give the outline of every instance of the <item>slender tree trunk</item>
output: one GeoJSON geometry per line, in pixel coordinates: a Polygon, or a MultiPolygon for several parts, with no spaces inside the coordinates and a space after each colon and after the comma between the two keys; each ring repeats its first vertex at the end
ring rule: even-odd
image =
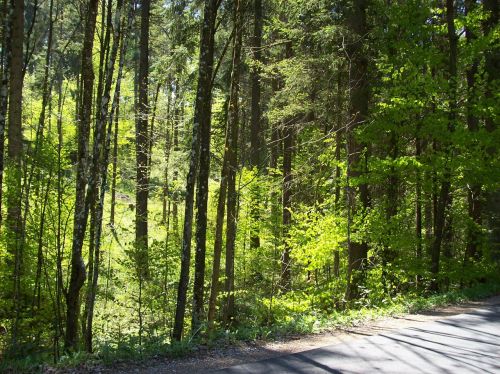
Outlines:
{"type": "MultiPolygon", "coordinates": [[[[163,187],[162,191],[163,195],[162,198],[162,223],[167,224],[167,215],[171,213],[166,211],[171,209],[167,208],[167,204],[169,207],[170,203],[169,194],[170,194],[169,185],[169,165],[171,149],[171,135],[167,127],[165,137],[165,141],[164,158],[165,166],[163,174],[163,187]]],[[[166,226],[167,231],[171,231],[170,230],[169,226],[166,226]]]]}
{"type": "Polygon", "coordinates": [[[281,270],[280,287],[282,292],[287,292],[291,290],[291,269],[290,246],[288,242],[288,234],[292,221],[291,213],[292,197],[292,185],[293,181],[292,170],[292,161],[294,141],[294,120],[288,119],[283,125],[283,165],[282,200],[282,216],[284,248],[281,257],[281,270]]]}
{"type": "MultiPolygon", "coordinates": [[[[423,238],[422,231],[423,227],[422,210],[422,175],[421,171],[417,169],[416,171],[415,192],[415,226],[416,248],[416,252],[415,252],[418,265],[420,269],[422,263],[423,255],[422,246],[423,238]]],[[[422,141],[420,136],[421,127],[419,123],[417,127],[417,132],[415,140],[415,157],[417,161],[421,162],[422,150],[422,141]]],[[[421,276],[419,273],[416,277],[416,285],[418,289],[421,281],[421,276]]]]}
{"type": "Polygon", "coordinates": [[[106,77],[103,90],[98,129],[102,130],[103,136],[106,129],[106,136],[103,140],[103,149],[93,156],[100,160],[99,167],[94,171],[98,173],[98,186],[100,186],[100,190],[96,191],[96,204],[94,210],[94,231],[91,240],[93,241],[94,261],[91,278],[89,280],[89,289],[86,308],[87,309],[85,334],[84,338],[85,342],[85,347],[88,352],[92,352],[93,324],[94,310],[98,281],[100,256],[102,225],[105,195],[107,184],[107,175],[114,113],[119,100],[119,96],[123,66],[123,57],[124,51],[122,48],[120,55],[119,69],[113,102],[111,111],[108,114],[108,108],[111,97],[111,90],[113,78],[114,68],[120,45],[121,33],[121,15],[123,0],[118,0],[115,16],[114,24],[108,26],[114,30],[113,44],[111,50],[111,54],[107,62],[104,76],[106,77]]]}
{"type": "MultiPolygon", "coordinates": [[[[116,190],[117,178],[118,154],[118,145],[119,123],[119,117],[120,105],[119,100],[116,104],[116,113],[114,117],[113,145],[112,164],[112,171],[111,194],[110,222],[110,226],[112,230],[115,230],[116,200],[116,190]]],[[[117,96],[120,97],[120,92],[117,92],[117,96]]]]}
{"type": "MultiPolygon", "coordinates": [[[[363,0],[354,0],[352,9],[348,13],[347,24],[353,35],[353,39],[348,48],[348,53],[350,61],[350,104],[350,122],[346,132],[347,138],[348,180],[359,177],[364,169],[362,158],[364,147],[356,138],[354,131],[365,123],[368,112],[369,93],[368,80],[368,60],[364,47],[368,28],[366,18],[367,2],[363,0]]],[[[361,184],[358,192],[350,185],[347,192],[348,198],[349,221],[348,246],[348,261],[347,284],[345,299],[349,301],[360,297],[359,287],[364,279],[364,270],[367,259],[368,246],[366,242],[353,240],[350,235],[352,216],[358,214],[364,214],[368,206],[368,188],[367,184],[361,184]]]]}
{"type": "Polygon", "coordinates": [[[95,267],[94,259],[96,256],[95,242],[94,240],[97,222],[96,219],[96,206],[98,197],[100,182],[99,171],[101,160],[101,154],[104,140],[105,124],[105,114],[102,113],[102,108],[104,101],[104,96],[105,65],[107,65],[108,51],[110,47],[110,31],[112,26],[111,7],[111,1],[108,0],[106,5],[106,1],[102,1],[101,6],[101,27],[98,77],[95,110],[95,125],[93,133],[93,142],[89,168],[88,173],[88,185],[86,197],[85,208],[90,214],[88,258],[87,267],[87,287],[82,319],[81,318],[82,332],[86,349],[91,350],[87,348],[87,341],[88,333],[87,329],[89,314],[89,307],[91,306],[93,290],[92,283],[95,267]],[[107,8],[111,11],[106,12],[107,8]]]}
{"type": "Polygon", "coordinates": [[[391,270],[386,267],[395,260],[397,254],[391,246],[391,242],[394,231],[394,227],[393,220],[397,213],[398,203],[398,186],[399,180],[396,169],[394,165],[398,156],[398,145],[395,130],[391,130],[389,136],[389,153],[392,163],[389,169],[389,175],[387,180],[386,201],[386,225],[387,229],[385,242],[382,257],[382,282],[385,292],[389,292],[389,291],[394,280],[391,270]]]}
{"type": "MultiPolygon", "coordinates": [[[[280,214],[282,217],[282,210],[280,213],[280,192],[276,189],[272,189],[270,196],[271,204],[271,215],[273,222],[272,228],[273,240],[273,264],[277,263],[279,260],[279,254],[278,250],[280,243],[281,226],[280,223],[280,214]]],[[[278,167],[278,160],[279,154],[282,149],[282,140],[279,134],[279,126],[276,122],[271,125],[271,141],[269,146],[270,150],[269,167],[272,171],[272,175],[277,185],[279,184],[278,175],[281,180],[281,177],[277,171],[278,167]]],[[[276,276],[276,268],[274,265],[271,280],[271,293],[268,319],[272,317],[272,306],[275,293],[279,285],[275,280],[276,276]]],[[[272,89],[275,94],[280,88],[280,79],[272,79],[272,89]]],[[[282,279],[280,276],[278,280],[282,279]]]]}
{"type": "MultiPolygon", "coordinates": [[[[263,165],[262,117],[261,108],[261,90],[260,65],[262,62],[262,55],[261,50],[263,27],[262,4],[262,0],[254,0],[254,26],[252,42],[253,60],[255,65],[250,71],[251,87],[251,166],[257,168],[257,172],[261,172],[263,165]]],[[[258,207],[261,199],[259,186],[256,186],[252,194],[253,201],[252,203],[251,218],[252,222],[250,238],[250,248],[254,249],[260,247],[260,240],[258,226],[260,218],[259,208],[258,207]]]]}
{"type": "Polygon", "coordinates": [[[211,284],[211,289],[208,308],[208,323],[209,329],[213,329],[213,324],[215,320],[216,305],[219,288],[220,267],[223,241],[223,230],[225,210],[227,191],[228,162],[227,159],[227,150],[229,147],[229,141],[227,127],[226,128],[226,132],[225,149],[223,161],[217,207],[216,224],[214,246],[214,251],[213,266],[211,284]]]}
{"type": "Polygon", "coordinates": [[[0,228],[3,220],[2,204],[3,202],[3,185],[4,165],[5,143],[5,131],[7,116],[9,90],[8,92],[11,58],[11,50],[10,27],[11,20],[10,17],[10,0],[4,0],[2,6],[2,11],[3,15],[2,20],[3,33],[2,36],[2,42],[0,58],[1,77],[0,86],[0,228]]]}
{"type": "MultiPolygon", "coordinates": [[[[167,205],[170,205],[168,176],[169,172],[169,163],[172,147],[172,139],[175,123],[174,117],[173,113],[175,113],[175,99],[173,105],[172,105],[171,101],[172,91],[170,91],[171,85],[170,83],[167,86],[167,125],[165,131],[164,158],[165,166],[163,175],[162,204],[162,223],[167,224],[167,205]]],[[[167,229],[168,234],[170,229],[168,224],[167,229]]],[[[169,77],[168,82],[172,82],[169,77]]]]}
{"type": "Polygon", "coordinates": [[[214,245],[213,266],[212,270],[211,287],[208,308],[208,325],[209,329],[213,329],[215,318],[217,297],[218,297],[220,283],[220,268],[222,253],[224,220],[227,196],[228,159],[227,159],[229,146],[230,148],[228,133],[228,122],[229,98],[228,98],[224,106],[226,122],[225,137],[223,160],[221,171],[221,176],[219,192],[217,203],[216,223],[214,245]]]}
{"type": "Polygon", "coordinates": [[[95,254],[94,241],[96,222],[96,205],[99,186],[99,179],[97,175],[100,163],[100,151],[102,147],[104,129],[102,121],[103,117],[101,110],[103,99],[103,89],[105,77],[105,66],[107,63],[107,57],[110,46],[111,12],[111,0],[101,1],[101,23],[99,63],[95,111],[95,127],[93,133],[93,144],[88,177],[88,184],[85,209],[88,209],[90,213],[89,235],[90,239],[88,251],[87,272],[87,287],[84,307],[81,321],[82,327],[82,333],[85,345],[87,350],[86,340],[88,335],[87,328],[89,313],[88,309],[92,296],[92,280],[95,266],[94,261],[95,254]]]}
{"type": "MultiPolygon", "coordinates": [[[[485,54],[485,71],[487,76],[485,97],[488,103],[491,103],[493,108],[495,105],[495,95],[497,92],[500,70],[500,52],[498,44],[491,44],[485,54]]],[[[493,32],[498,25],[499,21],[499,5],[497,0],[484,0],[484,9],[488,12],[488,16],[483,23],[484,33],[487,35],[493,32]]],[[[490,134],[498,128],[498,121],[495,121],[494,113],[493,114],[490,110],[485,117],[485,127],[490,134]]],[[[498,154],[498,152],[494,152],[493,149],[489,149],[489,154],[498,154]]]]}
{"type": "Polygon", "coordinates": [[[38,234],[37,243],[37,264],[36,269],[35,282],[33,291],[32,308],[32,317],[35,317],[35,308],[37,312],[40,310],[41,302],[41,283],[42,271],[44,264],[44,255],[43,251],[44,245],[44,237],[46,214],[50,189],[52,181],[52,169],[50,169],[47,184],[44,195],[42,201],[42,209],[40,215],[38,234]]]}
{"type": "MultiPolygon", "coordinates": [[[[51,0],[49,6],[49,20],[47,42],[47,47],[45,59],[44,73],[42,83],[42,103],[41,112],[39,118],[37,133],[37,144],[41,144],[42,139],[45,125],[46,115],[46,109],[50,99],[51,89],[52,86],[49,82],[52,57],[53,26],[54,22],[53,17],[53,12],[54,2],[55,1],[51,0]]],[[[34,159],[37,155],[37,152],[35,150],[34,159]]]]}
{"type": "Polygon", "coordinates": [[[137,108],[136,133],[136,171],[137,175],[136,184],[136,237],[135,241],[138,272],[142,277],[149,278],[148,251],[148,198],[149,192],[148,169],[149,137],[153,134],[148,134],[148,117],[149,113],[148,96],[149,49],[149,24],[150,0],[142,0],[141,5],[140,55],[139,59],[138,86],[139,95],[137,108]]]}
{"type": "MultiPolygon", "coordinates": [[[[343,111],[343,102],[342,97],[343,93],[342,70],[339,69],[337,79],[337,100],[336,104],[337,108],[337,115],[335,131],[335,158],[336,162],[335,173],[335,210],[340,213],[341,183],[341,150],[343,146],[342,141],[343,111]]],[[[334,250],[334,256],[333,273],[337,279],[340,275],[340,250],[334,250]]]]}
{"type": "Polygon", "coordinates": [[[8,189],[7,198],[7,226],[9,234],[9,251],[14,254],[13,283],[14,296],[13,298],[15,315],[12,333],[12,342],[15,347],[17,343],[21,304],[22,248],[21,243],[23,239],[21,211],[21,171],[23,143],[22,126],[22,104],[23,82],[23,58],[24,36],[24,0],[11,0],[10,39],[9,96],[8,140],[7,167],[8,172],[6,181],[8,189]]]}
{"type": "Polygon", "coordinates": [[[154,133],[155,131],[155,124],[157,108],[157,105],[159,94],[161,88],[161,84],[159,81],[157,84],[153,101],[153,106],[151,115],[151,119],[149,131],[149,144],[148,149],[149,147],[148,156],[148,179],[149,181],[152,165],[152,150],[154,145],[155,137],[154,133]]]}
{"type": "Polygon", "coordinates": [[[81,103],[78,113],[78,145],[75,206],[72,250],[71,261],[71,272],[69,285],[66,297],[66,325],[65,346],[66,350],[76,350],[78,343],[78,321],[80,309],[80,291],[84,283],[86,270],[82,255],[82,248],[87,225],[88,211],[86,199],[88,156],[88,148],[92,108],[92,99],[94,79],[94,73],[92,63],[92,54],[98,5],[98,0],[89,0],[82,53],[81,94],[81,103]]]}
{"type": "MultiPolygon", "coordinates": [[[[467,189],[468,212],[470,221],[467,236],[467,242],[464,263],[466,266],[472,258],[477,260],[480,256],[479,247],[482,219],[481,185],[477,183],[474,179],[467,189]]],[[[479,120],[475,113],[475,103],[477,99],[476,84],[476,75],[478,71],[479,60],[474,60],[472,64],[466,71],[467,89],[467,118],[466,116],[468,130],[475,136],[479,129],[479,120]]],[[[465,31],[467,43],[473,43],[476,38],[476,36],[470,27],[466,26],[465,31]]],[[[475,2],[471,0],[465,0],[465,9],[467,15],[476,8],[475,2]]]]}
{"type": "Polygon", "coordinates": [[[233,44],[233,55],[229,106],[228,111],[227,137],[228,139],[227,158],[227,227],[226,231],[225,286],[226,298],[223,313],[223,319],[226,324],[231,324],[235,314],[235,305],[234,290],[235,276],[234,269],[237,220],[237,201],[236,178],[238,167],[238,155],[239,111],[240,80],[242,37],[243,32],[242,25],[243,19],[242,0],[236,0],[234,13],[235,31],[235,36],[233,44]]]}
{"type": "MultiPolygon", "coordinates": [[[[492,42],[489,46],[485,54],[486,89],[485,94],[487,105],[490,109],[485,113],[485,125],[487,132],[491,135],[497,131],[499,124],[493,108],[498,108],[496,96],[498,92],[500,72],[500,49],[497,43],[493,42],[496,38],[492,38],[492,42]]],[[[500,256],[500,191],[499,187],[487,193],[485,197],[485,209],[487,220],[486,224],[489,232],[489,245],[491,254],[496,257],[500,256]]],[[[484,9],[488,12],[488,16],[483,23],[484,33],[489,36],[498,29],[499,13],[499,5],[497,0],[485,0],[483,3],[484,9]]],[[[487,147],[488,161],[498,160],[498,148],[493,143],[487,147]]]]}
{"type": "Polygon", "coordinates": [[[61,306],[63,291],[63,274],[62,270],[63,252],[62,225],[62,211],[63,189],[62,180],[63,182],[62,157],[63,138],[62,123],[62,113],[63,101],[62,86],[63,80],[62,75],[58,75],[58,105],[57,128],[58,141],[57,145],[57,225],[56,248],[57,246],[56,259],[56,308],[55,312],[56,330],[54,333],[54,341],[55,359],[59,358],[59,341],[62,335],[62,326],[63,322],[62,317],[61,306]]]}
{"type": "Polygon", "coordinates": [[[97,120],[98,122],[100,120],[101,112],[100,112],[102,100],[106,69],[109,54],[111,34],[112,12],[112,1],[108,0],[101,0],[101,31],[99,39],[100,40],[99,57],[98,73],[96,97],[96,108],[95,108],[97,120]]]}
{"type": "MultiPolygon", "coordinates": [[[[451,170],[449,164],[452,152],[450,144],[445,144],[445,163],[439,195],[437,201],[435,216],[435,228],[434,239],[431,250],[431,271],[433,279],[431,280],[430,289],[433,291],[439,291],[439,282],[440,258],[443,239],[445,234],[446,214],[451,202],[450,192],[451,188],[451,170]]],[[[446,0],[446,18],[449,48],[448,75],[449,73],[449,99],[448,130],[450,133],[454,131],[457,105],[457,57],[458,39],[456,33],[454,21],[455,15],[454,4],[454,0],[446,0]]]]}
{"type": "MultiPolygon", "coordinates": [[[[180,122],[183,122],[183,104],[182,100],[179,100],[181,108],[174,112],[175,114],[173,122],[173,151],[178,153],[179,149],[179,130],[180,122]]],[[[176,190],[172,198],[172,227],[174,234],[174,240],[177,245],[179,244],[179,235],[178,202],[178,195],[176,190]]],[[[178,175],[178,168],[176,167],[173,172],[172,180],[172,184],[177,187],[178,175]]],[[[179,90],[176,89],[176,95],[178,94],[179,90]]]]}
{"type": "MultiPolygon", "coordinates": [[[[180,282],[179,283],[173,333],[173,340],[181,341],[183,331],[187,294],[191,253],[192,223],[193,218],[194,190],[200,156],[200,150],[202,142],[206,145],[206,139],[202,140],[202,134],[206,137],[210,132],[213,63],[214,57],[214,45],[215,23],[218,0],[205,0],[204,12],[200,42],[200,54],[198,83],[195,106],[192,142],[190,157],[189,169],[187,177],[185,199],[185,209],[182,246],[180,282]]],[[[201,263],[204,258],[203,254],[199,252],[198,256],[200,260],[196,272],[200,273],[201,263]]],[[[204,152],[209,152],[208,147],[204,152]]]]}

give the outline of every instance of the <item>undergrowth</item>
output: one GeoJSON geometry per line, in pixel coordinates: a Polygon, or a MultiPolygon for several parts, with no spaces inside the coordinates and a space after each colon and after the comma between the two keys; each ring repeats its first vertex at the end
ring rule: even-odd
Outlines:
{"type": "MultiPolygon", "coordinates": [[[[118,362],[143,361],[158,357],[168,357],[173,358],[186,356],[195,351],[201,344],[210,347],[218,347],[230,345],[242,341],[268,340],[266,341],[282,340],[292,336],[319,333],[354,326],[377,318],[417,313],[432,310],[436,308],[482,299],[500,293],[500,282],[496,281],[491,283],[479,284],[470,288],[453,290],[445,293],[423,296],[412,294],[402,295],[395,297],[377,305],[361,306],[355,309],[325,313],[320,313],[313,311],[304,311],[300,306],[286,318],[279,318],[280,306],[275,304],[275,315],[264,324],[240,324],[230,329],[217,329],[210,334],[187,339],[179,343],[171,343],[163,337],[158,337],[146,340],[139,345],[136,337],[116,344],[107,343],[99,346],[93,354],[79,352],[69,355],[62,356],[57,363],[51,362],[50,352],[44,352],[37,355],[31,355],[20,359],[0,361],[0,373],[44,373],[49,367],[60,368],[91,367],[97,365],[111,365],[118,362]]],[[[281,311],[288,313],[289,309],[281,311]]]]}

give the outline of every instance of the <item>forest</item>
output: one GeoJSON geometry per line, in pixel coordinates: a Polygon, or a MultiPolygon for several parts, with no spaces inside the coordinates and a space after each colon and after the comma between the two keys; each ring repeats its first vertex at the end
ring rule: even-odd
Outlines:
{"type": "Polygon", "coordinates": [[[309,332],[352,311],[373,310],[446,293],[500,284],[500,53],[499,2],[489,0],[2,0],[0,10],[0,360],[28,360],[56,363],[78,354],[97,357],[170,352],[210,341],[267,338],[288,332],[309,332]]]}

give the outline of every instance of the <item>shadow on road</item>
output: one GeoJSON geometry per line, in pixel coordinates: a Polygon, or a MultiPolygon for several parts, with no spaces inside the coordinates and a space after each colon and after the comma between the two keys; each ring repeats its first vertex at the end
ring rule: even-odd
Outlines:
{"type": "Polygon", "coordinates": [[[500,373],[500,305],[493,305],[472,312],[415,327],[400,330],[395,332],[376,335],[353,341],[303,352],[232,367],[215,372],[217,373],[327,373],[371,373],[375,372],[398,373],[500,373]]]}

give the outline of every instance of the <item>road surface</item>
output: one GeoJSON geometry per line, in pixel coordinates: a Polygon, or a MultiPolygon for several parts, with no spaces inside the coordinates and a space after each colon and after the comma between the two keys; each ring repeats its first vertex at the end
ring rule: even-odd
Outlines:
{"type": "Polygon", "coordinates": [[[492,305],[484,306],[469,313],[454,316],[434,322],[368,337],[340,344],[323,347],[303,352],[272,358],[266,360],[234,366],[212,372],[217,374],[262,373],[378,373],[400,373],[404,374],[417,373],[500,373],[500,302],[492,305]]]}

